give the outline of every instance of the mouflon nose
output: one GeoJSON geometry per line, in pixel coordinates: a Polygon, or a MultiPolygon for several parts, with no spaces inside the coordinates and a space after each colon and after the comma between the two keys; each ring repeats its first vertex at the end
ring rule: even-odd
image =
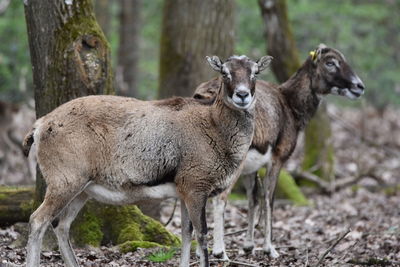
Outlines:
{"type": "Polygon", "coordinates": [[[249,96],[249,92],[245,91],[240,91],[236,92],[236,94],[242,101],[247,97],[249,96]]]}
{"type": "Polygon", "coordinates": [[[354,89],[358,89],[363,90],[365,89],[365,87],[361,79],[356,75],[354,76],[353,76],[351,80],[352,84],[352,86],[354,89]]]}
{"type": "Polygon", "coordinates": [[[356,84],[356,87],[362,90],[366,89],[365,88],[364,84],[361,82],[360,82],[356,84]]]}

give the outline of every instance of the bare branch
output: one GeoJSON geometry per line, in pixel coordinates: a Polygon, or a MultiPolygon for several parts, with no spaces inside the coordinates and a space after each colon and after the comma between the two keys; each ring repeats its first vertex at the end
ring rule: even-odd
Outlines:
{"type": "Polygon", "coordinates": [[[354,184],[361,180],[362,178],[366,177],[370,177],[380,182],[382,182],[380,178],[374,173],[376,166],[370,167],[370,169],[355,176],[346,177],[333,181],[330,183],[321,179],[321,178],[308,171],[300,171],[296,170],[291,172],[291,175],[296,178],[305,179],[315,183],[325,192],[330,192],[339,190],[354,184]]]}
{"type": "Polygon", "coordinates": [[[314,267],[318,267],[320,265],[327,255],[329,253],[337,246],[340,241],[344,239],[347,234],[351,232],[351,229],[347,229],[327,250],[321,255],[318,261],[314,267]]]}
{"type": "Polygon", "coordinates": [[[171,222],[175,212],[177,205],[177,200],[178,200],[176,197],[174,204],[173,210],[168,220],[164,225],[165,226],[166,226],[171,222]]]}

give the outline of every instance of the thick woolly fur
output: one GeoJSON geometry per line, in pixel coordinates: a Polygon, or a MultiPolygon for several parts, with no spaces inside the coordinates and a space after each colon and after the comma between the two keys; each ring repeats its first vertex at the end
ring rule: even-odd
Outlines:
{"type": "Polygon", "coordinates": [[[230,176],[239,166],[251,141],[253,127],[252,110],[244,111],[231,110],[221,103],[210,106],[201,105],[193,101],[189,101],[182,98],[149,102],[114,96],[88,96],[68,102],[41,119],[35,133],[35,142],[37,142],[37,158],[48,187],[59,192],[68,189],[69,185],[78,183],[82,186],[89,182],[106,187],[111,190],[128,193],[136,187],[157,185],[170,182],[177,184],[179,196],[202,193],[207,196],[216,191],[224,190],[229,184],[225,177],[230,176]]]}

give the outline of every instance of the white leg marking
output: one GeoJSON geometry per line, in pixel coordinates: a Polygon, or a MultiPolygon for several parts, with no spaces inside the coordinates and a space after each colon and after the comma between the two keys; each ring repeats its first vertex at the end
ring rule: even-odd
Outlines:
{"type": "Polygon", "coordinates": [[[59,221],[58,225],[54,229],[57,237],[60,250],[66,266],[69,267],[75,267],[79,266],[75,255],[70,242],[69,238],[69,234],[70,226],[73,221],[79,212],[86,202],[88,198],[87,194],[83,192],[72,200],[65,210],[61,213],[59,217],[59,221]]]}
{"type": "Polygon", "coordinates": [[[269,253],[269,254],[272,258],[276,258],[279,257],[279,253],[276,250],[272,243],[272,213],[271,204],[269,200],[266,200],[266,208],[267,210],[265,224],[265,228],[266,234],[265,239],[264,248],[263,248],[265,252],[269,253]]]}
{"type": "Polygon", "coordinates": [[[182,241],[181,258],[180,263],[180,267],[185,267],[189,266],[190,256],[190,252],[192,233],[193,228],[189,218],[189,215],[185,204],[181,199],[181,221],[182,241]]]}
{"type": "Polygon", "coordinates": [[[225,250],[224,239],[224,213],[226,205],[226,202],[223,200],[218,196],[217,196],[213,198],[213,211],[214,225],[213,238],[214,242],[213,247],[213,255],[217,257],[222,259],[227,260],[229,259],[227,255],[225,250]]]}
{"type": "Polygon", "coordinates": [[[253,173],[245,176],[243,182],[245,186],[248,202],[248,223],[244,247],[243,247],[246,252],[253,252],[254,246],[254,230],[256,222],[255,219],[255,215],[258,209],[257,180],[257,173],[253,173]]]}

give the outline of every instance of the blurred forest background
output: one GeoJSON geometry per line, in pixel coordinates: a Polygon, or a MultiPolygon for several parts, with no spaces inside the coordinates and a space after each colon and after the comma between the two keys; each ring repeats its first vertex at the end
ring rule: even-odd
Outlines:
{"type": "MultiPolygon", "coordinates": [[[[76,25],[61,32],[69,43],[59,49],[45,49],[39,45],[55,45],[54,36],[50,36],[36,24],[38,17],[46,17],[46,9],[36,13],[26,7],[23,0],[0,0],[0,185],[30,185],[26,188],[0,187],[0,227],[8,227],[15,222],[27,221],[32,210],[41,200],[45,189],[42,179],[37,179],[35,194],[36,161],[23,157],[20,143],[35,119],[35,107],[38,116],[45,114],[64,102],[81,95],[113,93],[148,100],[177,95],[191,96],[197,85],[216,76],[206,65],[204,50],[211,50],[222,58],[234,53],[256,59],[273,51],[275,65],[290,60],[279,73],[273,68],[259,78],[281,84],[320,43],[339,49],[366,86],[365,95],[356,102],[336,96],[328,96],[326,102],[299,140],[297,149],[284,168],[290,183],[278,185],[280,201],[274,214],[274,227],[277,231],[276,238],[284,257],[268,262],[269,266],[304,266],[309,260],[307,252],[316,261],[324,246],[351,227],[352,231],[328,260],[332,265],[343,266],[343,262],[365,265],[400,264],[396,259],[400,259],[400,215],[396,208],[400,197],[400,0],[394,0],[204,0],[204,5],[185,0],[94,0],[94,13],[109,45],[97,45],[106,43],[94,19],[90,15],[87,24],[72,18],[91,11],[90,0],[70,1],[54,1],[63,5],[74,2],[71,18],[63,9],[54,16],[66,16],[56,23],[65,23],[68,17],[76,25]],[[100,82],[83,86],[75,72],[81,71],[69,57],[75,52],[84,60],[86,51],[100,50],[99,62],[105,63],[100,82]],[[280,6],[279,24],[283,30],[275,32],[275,37],[282,34],[282,42],[289,46],[276,42],[274,48],[266,30],[271,24],[268,6],[280,6]],[[200,33],[211,44],[192,45],[190,41],[200,33]],[[181,26],[179,19],[194,20],[195,29],[181,26]],[[84,5],[85,12],[77,12],[76,1],[84,5]],[[320,172],[321,159],[329,166],[320,172]],[[111,53],[111,67],[108,63],[108,48],[111,53]],[[55,64],[43,67],[48,59],[55,64]],[[286,18],[291,31],[283,26],[286,18]],[[185,54],[187,47],[196,49],[185,54]],[[307,188],[296,185],[312,185],[307,188]]],[[[105,213],[92,202],[77,220],[82,227],[72,229],[75,245],[89,244],[96,245],[120,244],[131,239],[103,235],[103,226],[112,225],[106,218],[117,218],[117,227],[123,232],[133,224],[126,217],[139,217],[150,226],[148,217],[139,215],[135,207],[115,208],[114,214],[105,213]],[[86,236],[96,236],[88,241],[86,236]]],[[[243,196],[232,194],[227,210],[226,228],[232,231],[227,238],[228,249],[240,260],[256,263],[265,262],[263,257],[238,254],[243,239],[243,230],[246,225],[246,207],[243,196]]],[[[162,205],[158,203],[142,206],[145,213],[167,224],[167,229],[176,234],[180,233],[179,210],[174,214],[173,201],[162,205]]],[[[79,250],[81,263],[93,261],[103,265],[115,261],[118,265],[131,264],[133,254],[123,254],[104,247],[95,258],[91,250],[79,250]]],[[[27,230],[25,226],[0,229],[0,258],[8,258],[15,263],[23,263],[25,250],[8,250],[10,243],[15,244],[18,228],[27,230]]],[[[60,261],[59,254],[46,254],[46,267],[60,261]]],[[[171,262],[157,266],[176,266],[176,260],[171,262]]],[[[256,232],[256,239],[261,243],[261,232],[256,232]]],[[[136,252],[135,257],[143,258],[143,252],[136,252]]],[[[23,242],[11,247],[23,247],[23,242]]],[[[44,246],[52,251],[54,245],[44,246]]],[[[242,193],[239,186],[235,192],[242,193]]],[[[125,252],[137,249],[121,250],[125,252]]]]}
{"type": "MultiPolygon", "coordinates": [[[[310,51],[322,42],[343,52],[348,60],[367,86],[365,99],[370,104],[382,109],[388,105],[400,106],[400,48],[400,2],[395,0],[364,0],[338,1],[322,0],[318,1],[306,0],[287,0],[289,16],[301,60],[305,59],[310,51]]],[[[0,14],[0,100],[18,103],[25,102],[33,97],[32,77],[26,26],[22,1],[11,0],[8,8],[0,14]]],[[[157,96],[159,71],[159,58],[163,0],[158,0],[143,1],[136,9],[139,16],[137,54],[138,60],[137,73],[132,90],[137,90],[137,98],[154,100],[157,96]]],[[[257,1],[235,0],[234,54],[245,54],[252,58],[258,58],[266,53],[266,44],[264,36],[264,28],[257,1]]],[[[118,54],[120,36],[121,6],[119,2],[99,0],[97,5],[103,5],[101,9],[97,9],[98,19],[111,45],[112,59],[115,71],[120,58],[118,54]]],[[[342,105],[360,105],[360,102],[343,101],[339,98],[333,98],[342,105]]],[[[261,78],[273,81],[275,77],[270,73],[261,78]]],[[[117,83],[117,91],[121,91],[121,85],[117,83]]]]}

